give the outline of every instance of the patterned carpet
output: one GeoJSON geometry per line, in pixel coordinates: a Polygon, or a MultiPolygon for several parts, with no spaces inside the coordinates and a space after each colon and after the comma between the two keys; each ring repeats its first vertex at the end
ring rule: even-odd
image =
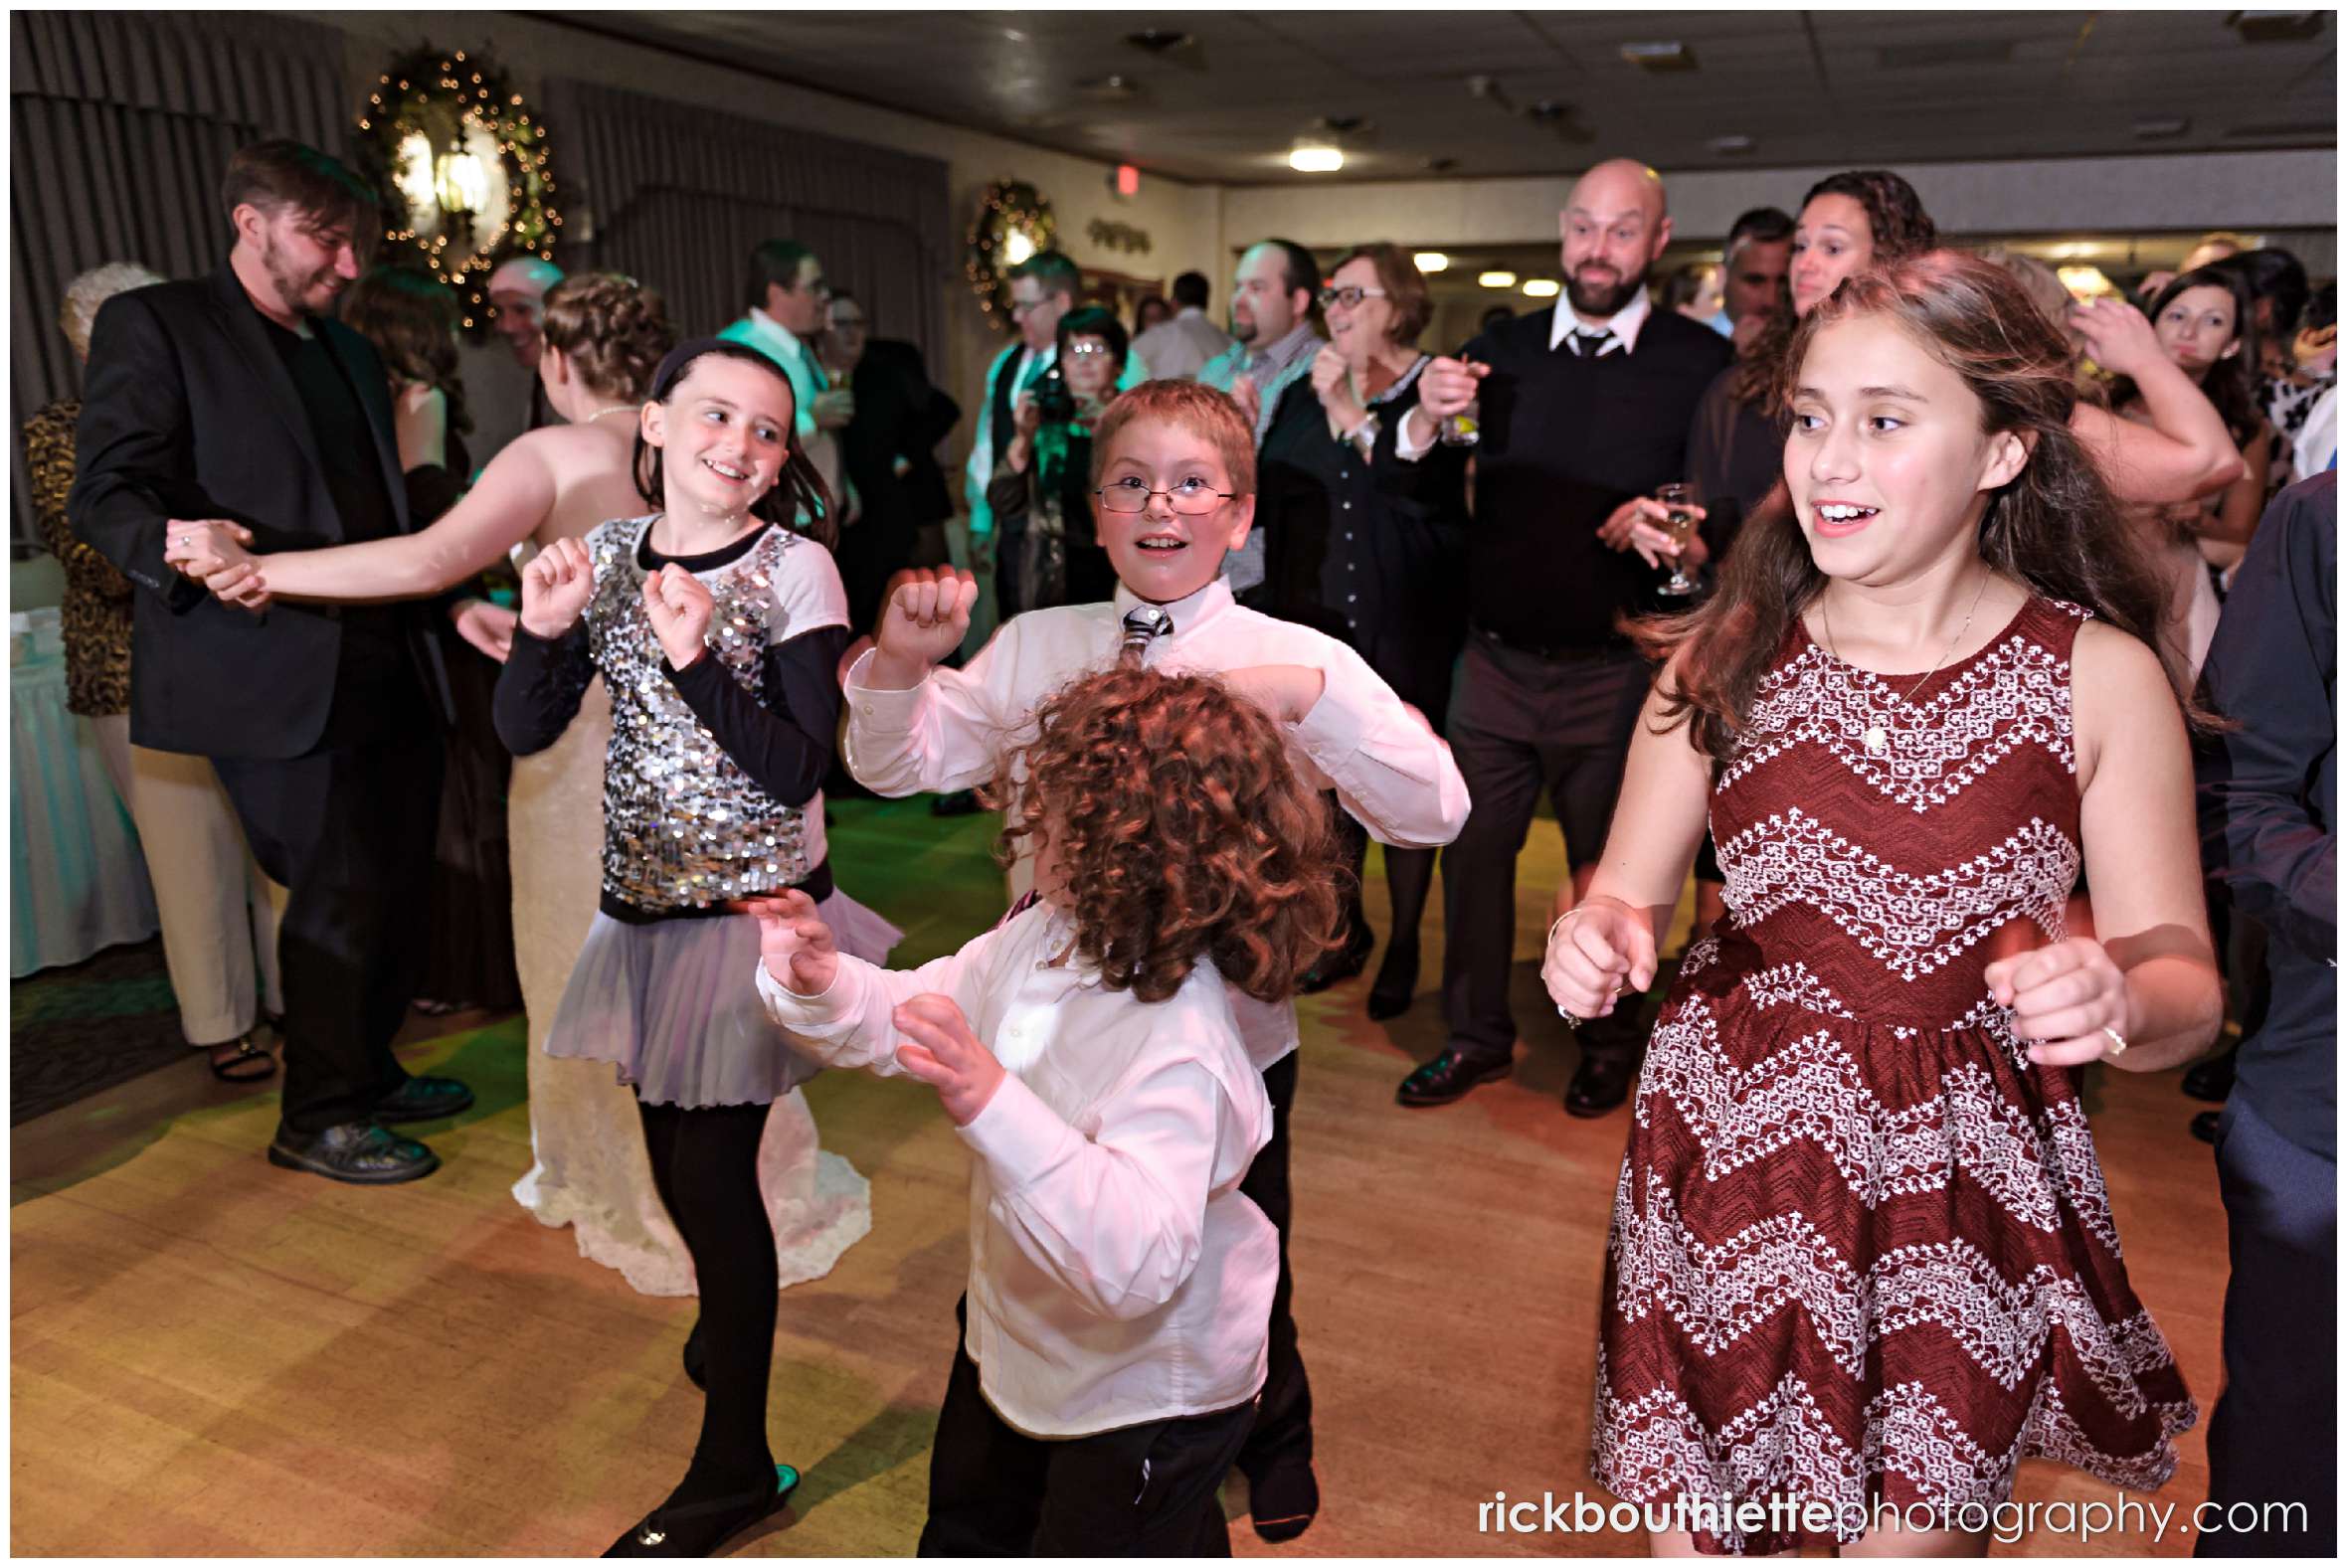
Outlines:
{"type": "Polygon", "coordinates": [[[11,1084],[10,1117],[12,1127],[181,1059],[187,1050],[158,938],[108,949],[74,966],[43,970],[10,983],[11,1084]]]}

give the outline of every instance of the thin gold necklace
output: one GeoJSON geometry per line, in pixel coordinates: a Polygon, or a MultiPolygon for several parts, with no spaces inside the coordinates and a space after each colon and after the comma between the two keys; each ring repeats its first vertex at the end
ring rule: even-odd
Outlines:
{"type": "MultiPolygon", "coordinates": [[[[1932,678],[1960,644],[1974,618],[1992,574],[1984,573],[1979,590],[1958,630],[1930,669],[1907,690],[1899,705],[1910,708],[1916,693],[1932,678]]],[[[1864,746],[1870,755],[1880,757],[1888,754],[1890,734],[1887,715],[1877,715],[1870,711],[1870,723],[1863,736],[1864,746]]],[[[1841,658],[1831,629],[1829,606],[1822,594],[1819,599],[1821,625],[1826,635],[1829,649],[1836,661],[1846,670],[1852,668],[1841,658]]],[[[1879,683],[1884,677],[1876,676],[1879,683]]]]}
{"type": "Polygon", "coordinates": [[[631,404],[610,406],[590,414],[584,423],[591,423],[614,413],[628,412],[632,413],[636,412],[638,406],[631,404]]]}

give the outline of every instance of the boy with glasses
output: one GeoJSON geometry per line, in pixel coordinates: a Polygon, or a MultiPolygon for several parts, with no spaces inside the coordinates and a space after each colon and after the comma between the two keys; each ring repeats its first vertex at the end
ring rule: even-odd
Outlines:
{"type": "MultiPolygon", "coordinates": [[[[1229,396],[1193,382],[1157,381],[1120,395],[1095,426],[1092,467],[1096,533],[1120,579],[1114,600],[1032,611],[1007,622],[962,670],[939,667],[964,638],[978,587],[966,574],[943,572],[901,584],[884,612],[876,646],[848,669],[846,756],[855,779],[883,796],[965,788],[990,781],[1047,696],[1077,676],[1123,661],[1169,672],[1212,672],[1274,716],[1290,749],[1290,764],[1315,787],[1335,789],[1345,807],[1381,841],[1421,847],[1449,843],[1467,819],[1468,795],[1446,746],[1354,651],[1324,633],[1239,607],[1218,573],[1225,553],[1246,541],[1255,508],[1255,445],[1249,425],[1229,396]]],[[[1288,1121],[1297,1086],[1297,1026],[1292,1002],[1266,1004],[1234,992],[1230,998],[1249,1057],[1263,1074],[1276,1125],[1240,1189],[1270,1218],[1281,1238],[1281,1271],[1270,1321],[1270,1366],[1255,1425],[1236,1463],[1249,1479],[1256,1532],[1274,1542],[1299,1536],[1317,1514],[1308,1386],[1297,1346],[1286,1253],[1288,1121]]]]}

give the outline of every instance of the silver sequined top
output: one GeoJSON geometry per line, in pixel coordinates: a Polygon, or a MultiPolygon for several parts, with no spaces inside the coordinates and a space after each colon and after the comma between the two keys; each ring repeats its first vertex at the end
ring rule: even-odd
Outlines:
{"type": "MultiPolygon", "coordinates": [[[[613,731],[606,762],[604,893],[647,911],[706,905],[782,890],[801,882],[824,857],[821,795],[797,810],[775,801],[736,764],[678,694],[662,669],[663,653],[642,606],[640,547],[655,517],[604,523],[587,537],[596,583],[586,615],[592,655],[613,701],[613,731]]],[[[787,558],[799,551],[819,555],[820,547],[781,528],[772,528],[735,562],[695,575],[715,599],[709,644],[722,665],[746,691],[760,692],[767,648],[803,632],[847,622],[836,572],[811,572],[787,558]]]]}

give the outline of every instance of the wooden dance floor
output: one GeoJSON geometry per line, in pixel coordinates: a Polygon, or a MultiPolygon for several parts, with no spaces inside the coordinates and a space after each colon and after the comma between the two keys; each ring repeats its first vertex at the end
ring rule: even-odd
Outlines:
{"type": "MultiPolygon", "coordinates": [[[[455,1123],[419,1130],[447,1161],[432,1179],[380,1191],[331,1184],[267,1165],[275,1096],[215,1086],[198,1056],[16,1129],[12,1138],[12,1550],[31,1555],[594,1555],[682,1475],[700,1406],[677,1361],[695,1304],[640,1296],[513,1203],[508,1188],[531,1164],[520,1024],[419,1019],[409,1065],[465,1077],[480,1101],[455,1123]]],[[[1365,977],[1303,1002],[1304,1062],[1294,1134],[1296,1311],[1315,1391],[1323,1517],[1299,1542],[1269,1549],[1245,1526],[1243,1481],[1225,1490],[1238,1555],[1618,1555],[1641,1551],[1641,1537],[1479,1534],[1478,1503],[1586,1489],[1596,1324],[1606,1223],[1629,1113],[1575,1122],[1559,1109],[1572,1051],[1537,985],[1535,956],[1563,859],[1553,823],[1539,822],[1522,868],[1517,1016],[1530,1035],[1514,1078],[1444,1110],[1402,1111],[1391,1097],[1407,1066],[1439,1046],[1440,903],[1429,915],[1417,1005],[1388,1027],[1364,1018],[1365,977]]],[[[807,1473],[793,1508],[743,1555],[902,1555],[914,1547],[966,1262],[966,1159],[931,1093],[913,1082],[832,1072],[809,1089],[823,1142],[871,1179],[873,1229],[826,1278],[783,1293],[770,1428],[776,1454],[807,1473]]],[[[2205,1420],[2217,1392],[2226,1232],[2210,1149],[2189,1137],[2176,1076],[2103,1072],[2088,1101],[2135,1286],[2170,1337],[2205,1420]]],[[[945,952],[999,912],[1000,880],[984,855],[991,818],[933,819],[920,802],[841,802],[832,845],[841,886],[909,929],[900,962],[945,952]]],[[[2207,1490],[2202,1428],[2157,1502],[2177,1504],[2172,1533],[2032,1539],[1999,1554],[2187,1554],[2181,1521],[2207,1490]]],[[[2020,1498],[2112,1501],[2109,1487],[2044,1462],[2028,1464],[2020,1498]]],[[[1368,894],[1382,937],[1382,884],[1368,894]]]]}

